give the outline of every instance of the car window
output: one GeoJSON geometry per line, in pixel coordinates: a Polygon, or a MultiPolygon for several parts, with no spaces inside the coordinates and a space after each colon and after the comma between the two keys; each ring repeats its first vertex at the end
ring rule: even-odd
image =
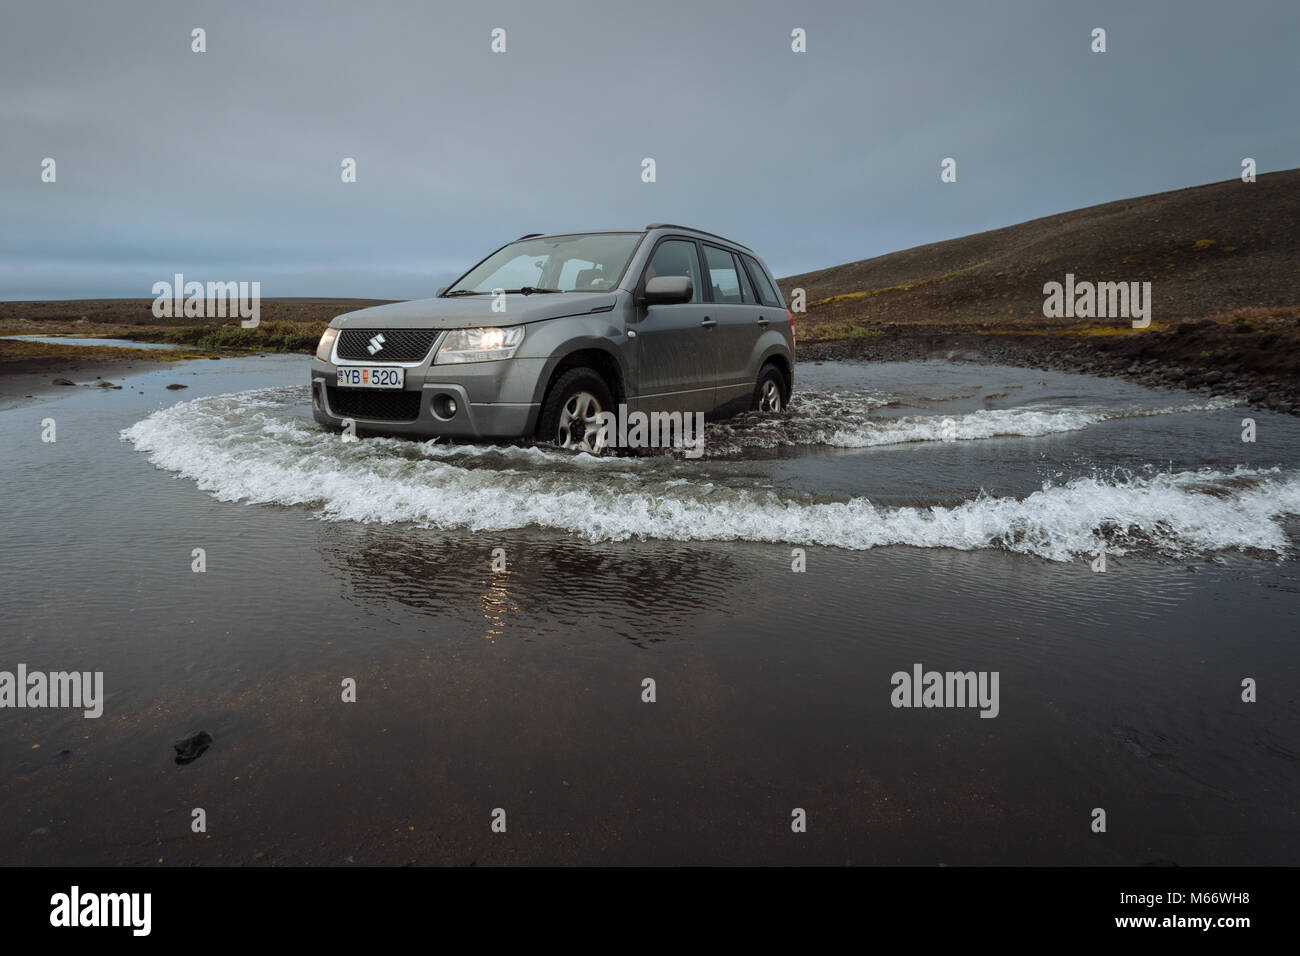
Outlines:
{"type": "Polygon", "coordinates": [[[515,291],[528,286],[566,292],[599,292],[615,287],[644,236],[636,233],[589,233],[522,239],[501,248],[474,267],[444,293],[463,293],[486,294],[497,288],[515,291]]]}
{"type": "Polygon", "coordinates": [[[733,255],[728,251],[709,245],[704,245],[706,269],[707,267],[714,302],[739,304],[742,300],[740,286],[733,255]]]}
{"type": "Polygon", "coordinates": [[[611,287],[614,283],[609,280],[598,263],[576,258],[566,259],[560,271],[557,286],[562,289],[572,289],[580,291],[593,288],[599,289],[611,287]]]}
{"type": "Polygon", "coordinates": [[[693,292],[691,302],[702,302],[702,286],[695,243],[687,240],[667,240],[659,244],[646,268],[645,281],[656,276],[686,276],[691,279],[693,292]]]}
{"type": "Polygon", "coordinates": [[[546,260],[530,255],[519,255],[502,264],[492,277],[493,288],[518,288],[526,286],[537,286],[541,284],[542,266],[546,260]]]}
{"type": "Polygon", "coordinates": [[[765,272],[758,262],[750,256],[743,256],[759,295],[759,300],[763,305],[779,307],[781,303],[779,298],[765,272]]]}
{"type": "Polygon", "coordinates": [[[754,289],[738,255],[732,254],[740,284],[742,297],[742,302],[750,304],[754,304],[758,302],[754,289]]]}

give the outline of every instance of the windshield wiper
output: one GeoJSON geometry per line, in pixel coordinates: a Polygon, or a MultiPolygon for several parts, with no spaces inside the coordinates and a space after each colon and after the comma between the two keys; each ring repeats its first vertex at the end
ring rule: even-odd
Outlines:
{"type": "Polygon", "coordinates": [[[528,286],[524,286],[517,290],[521,293],[527,295],[541,293],[561,293],[563,290],[528,286]]]}
{"type": "Polygon", "coordinates": [[[442,293],[444,297],[467,296],[490,294],[462,289],[442,293]]]}

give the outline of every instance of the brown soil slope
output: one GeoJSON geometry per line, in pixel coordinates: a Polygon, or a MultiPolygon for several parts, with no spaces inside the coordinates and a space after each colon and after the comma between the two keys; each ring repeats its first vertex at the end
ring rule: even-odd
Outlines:
{"type": "Polygon", "coordinates": [[[872,325],[934,324],[978,328],[1039,328],[1082,323],[1074,319],[1045,319],[1042,314],[1044,282],[1062,282],[1067,272],[1087,281],[1151,281],[1154,323],[1158,324],[1250,308],[1267,309],[1300,306],[1300,169],[1261,175],[1254,184],[1234,180],[1103,204],[783,279],[780,284],[788,299],[796,286],[805,289],[808,309],[800,324],[810,338],[837,338],[872,325]]]}

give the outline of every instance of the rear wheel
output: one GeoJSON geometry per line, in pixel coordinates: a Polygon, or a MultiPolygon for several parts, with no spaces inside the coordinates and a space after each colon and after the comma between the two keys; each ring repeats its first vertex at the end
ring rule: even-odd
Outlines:
{"type": "Polygon", "coordinates": [[[599,455],[609,446],[609,437],[603,427],[601,413],[614,411],[612,397],[608,387],[599,374],[586,366],[567,370],[552,385],[543,404],[537,435],[539,440],[553,443],[560,447],[599,455]]]}
{"type": "Polygon", "coordinates": [[[752,403],[752,409],[764,413],[779,413],[785,406],[786,385],[784,377],[775,365],[767,364],[760,371],[752,403]]]}

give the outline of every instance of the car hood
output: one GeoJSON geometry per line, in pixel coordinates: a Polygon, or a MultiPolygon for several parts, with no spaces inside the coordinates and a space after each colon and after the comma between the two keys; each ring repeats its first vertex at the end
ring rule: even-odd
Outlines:
{"type": "Polygon", "coordinates": [[[331,327],[378,329],[408,329],[415,328],[450,329],[489,326],[510,326],[598,311],[607,311],[617,303],[617,296],[606,293],[548,293],[531,295],[511,294],[505,295],[506,311],[492,311],[493,295],[421,299],[366,308],[340,315],[331,321],[331,327]]]}

